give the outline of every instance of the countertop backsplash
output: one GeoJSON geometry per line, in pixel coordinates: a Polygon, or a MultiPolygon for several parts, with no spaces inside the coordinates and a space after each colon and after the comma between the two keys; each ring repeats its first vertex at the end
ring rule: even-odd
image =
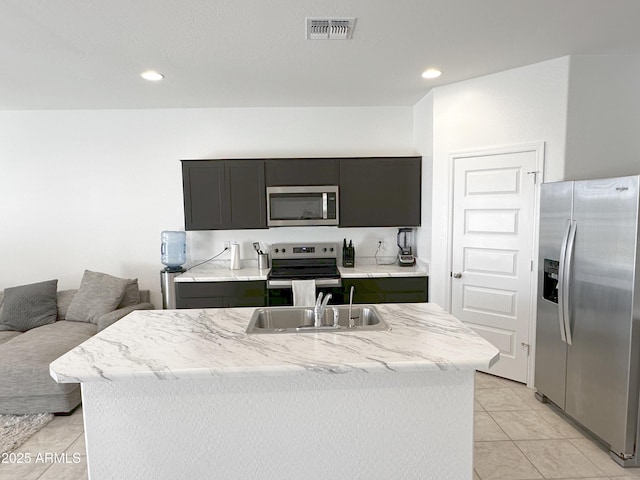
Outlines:
{"type": "MultiPolygon", "coordinates": [[[[271,253],[271,246],[276,243],[332,242],[337,244],[340,249],[338,259],[341,264],[341,250],[343,238],[352,239],[356,250],[356,261],[360,257],[373,259],[377,252],[381,263],[394,262],[398,251],[396,243],[398,228],[394,227],[348,228],[328,227],[282,227],[258,230],[249,230],[187,231],[187,266],[195,265],[201,261],[223,252],[225,242],[237,242],[240,246],[240,256],[242,260],[257,260],[257,255],[253,248],[253,242],[259,242],[262,250],[266,253],[271,253]],[[378,240],[384,242],[378,252],[378,240]]],[[[224,252],[217,259],[229,261],[229,252],[224,252]]],[[[415,256],[420,256],[420,247],[416,246],[415,256]]]]}

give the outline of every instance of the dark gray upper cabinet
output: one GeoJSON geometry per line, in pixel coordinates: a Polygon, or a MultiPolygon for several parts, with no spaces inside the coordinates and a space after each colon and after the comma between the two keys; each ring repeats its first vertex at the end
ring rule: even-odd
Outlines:
{"type": "Polygon", "coordinates": [[[182,160],[185,225],[185,230],[247,229],[266,228],[266,202],[264,176],[264,160],[182,160]]]}
{"type": "Polygon", "coordinates": [[[421,222],[421,157],[385,157],[381,158],[348,158],[340,159],[340,227],[405,226],[419,226],[421,222]]]}
{"type": "Polygon", "coordinates": [[[266,186],[281,186],[338,185],[340,177],[339,172],[339,159],[335,158],[306,158],[304,159],[269,159],[265,161],[265,166],[266,186]]]}
{"type": "Polygon", "coordinates": [[[419,226],[421,221],[421,157],[373,157],[367,158],[255,159],[221,160],[182,160],[185,222],[185,230],[254,229],[266,228],[266,186],[339,185],[340,227],[413,226],[419,226]]]}
{"type": "Polygon", "coordinates": [[[226,222],[226,217],[225,213],[228,203],[225,199],[226,192],[225,171],[225,165],[223,161],[218,162],[210,161],[182,161],[185,226],[185,230],[200,230],[223,229],[226,222]]]}
{"type": "Polygon", "coordinates": [[[266,193],[264,179],[264,160],[227,160],[224,168],[228,183],[229,201],[230,201],[228,229],[241,229],[266,228],[266,193]]]}

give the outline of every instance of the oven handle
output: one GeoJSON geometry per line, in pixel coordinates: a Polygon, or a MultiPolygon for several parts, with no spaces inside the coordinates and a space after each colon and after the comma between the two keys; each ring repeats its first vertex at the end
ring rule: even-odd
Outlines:
{"type": "MultiPolygon", "coordinates": [[[[292,289],[292,280],[267,280],[267,289],[285,288],[292,289]]],[[[316,279],[315,281],[316,287],[341,287],[341,278],[334,278],[332,279],[316,279]]]]}

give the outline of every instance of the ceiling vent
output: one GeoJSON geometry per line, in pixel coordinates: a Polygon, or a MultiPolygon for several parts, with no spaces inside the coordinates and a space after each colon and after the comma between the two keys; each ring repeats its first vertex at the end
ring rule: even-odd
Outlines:
{"type": "Polygon", "coordinates": [[[344,40],[352,38],[356,18],[306,18],[306,38],[312,40],[344,40]]]}

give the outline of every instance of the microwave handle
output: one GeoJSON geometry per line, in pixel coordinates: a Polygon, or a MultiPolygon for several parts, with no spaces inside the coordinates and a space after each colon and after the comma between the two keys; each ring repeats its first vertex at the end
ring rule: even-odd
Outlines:
{"type": "Polygon", "coordinates": [[[328,216],[328,193],[323,191],[322,196],[322,218],[327,220],[328,216]]]}

